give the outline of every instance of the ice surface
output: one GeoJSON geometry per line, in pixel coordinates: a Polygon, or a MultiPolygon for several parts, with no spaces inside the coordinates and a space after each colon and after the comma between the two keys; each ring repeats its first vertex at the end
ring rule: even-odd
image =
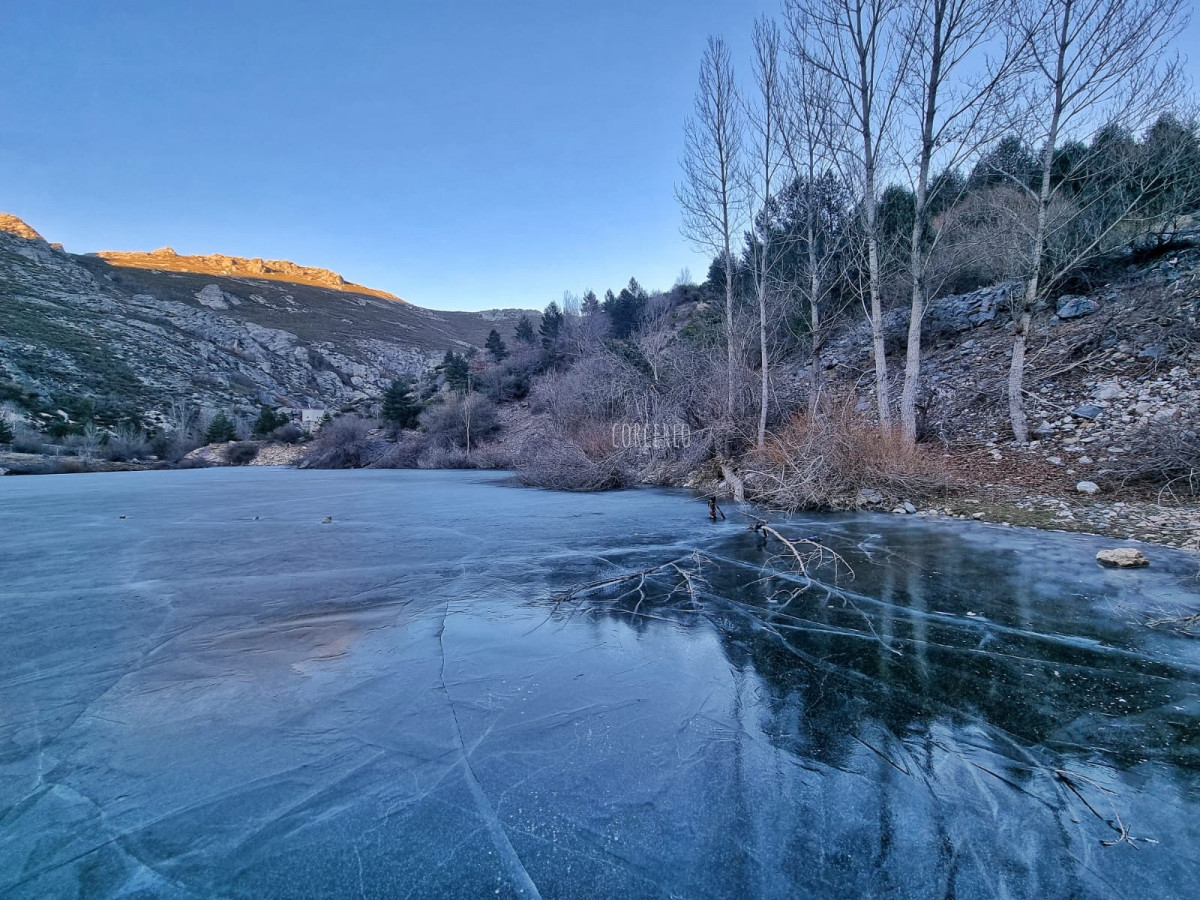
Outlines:
{"type": "Polygon", "coordinates": [[[854,566],[854,580],[775,603],[795,583],[737,518],[715,525],[685,493],[647,490],[578,496],[515,488],[488,473],[215,470],[0,479],[0,895],[7,897],[934,897],[1195,897],[1200,846],[1200,643],[1130,622],[1138,610],[1196,602],[1195,558],[1155,548],[1150,569],[1123,572],[1095,566],[1098,539],[893,516],[800,517],[778,527],[820,536],[854,566]],[[686,557],[698,548],[710,559],[698,604],[653,579],[641,597],[604,593],[556,602],[562,587],[686,557]]]}

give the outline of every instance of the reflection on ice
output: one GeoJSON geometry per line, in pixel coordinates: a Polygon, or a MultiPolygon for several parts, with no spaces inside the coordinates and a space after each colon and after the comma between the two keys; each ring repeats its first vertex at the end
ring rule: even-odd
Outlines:
{"type": "Polygon", "coordinates": [[[742,522],[711,523],[685,494],[660,490],[574,497],[510,487],[479,473],[211,471],[4,479],[0,493],[0,894],[7,896],[623,896],[1187,896],[1200,860],[1200,644],[1130,623],[1130,610],[1193,601],[1195,560],[1157,549],[1146,571],[1098,569],[1093,538],[883,516],[804,517],[780,528],[819,536],[854,567],[853,581],[826,579],[793,596],[796,578],[742,522]],[[621,584],[562,599],[562,589],[674,561],[696,580],[653,576],[634,593],[621,584]]]}

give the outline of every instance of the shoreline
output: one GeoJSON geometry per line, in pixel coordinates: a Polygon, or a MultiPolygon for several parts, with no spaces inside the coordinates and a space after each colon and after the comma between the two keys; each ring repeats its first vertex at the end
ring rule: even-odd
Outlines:
{"type": "MultiPolygon", "coordinates": [[[[1200,553],[1200,502],[1194,501],[1163,505],[1143,495],[1128,491],[1108,497],[1029,489],[1018,484],[990,482],[964,485],[960,490],[933,500],[912,501],[914,512],[903,514],[926,518],[953,519],[1036,529],[1049,532],[1088,534],[1118,541],[1131,541],[1200,553]]],[[[160,461],[114,462],[32,454],[0,453],[0,474],[9,476],[182,470],[201,467],[239,467],[208,462],[200,466],[174,465],[160,461]],[[14,465],[27,471],[12,471],[14,465]]],[[[888,512],[894,508],[888,503],[845,509],[832,506],[811,510],[815,512],[888,512]]],[[[676,485],[705,493],[724,495],[724,502],[729,502],[727,488],[714,483],[702,484],[676,485]]],[[[273,464],[269,452],[258,466],[273,464]]]]}

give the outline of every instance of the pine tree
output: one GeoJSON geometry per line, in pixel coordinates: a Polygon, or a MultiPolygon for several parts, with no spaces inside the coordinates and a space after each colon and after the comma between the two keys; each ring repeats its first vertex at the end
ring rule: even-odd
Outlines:
{"type": "Polygon", "coordinates": [[[3,418],[0,418],[0,444],[10,444],[14,439],[14,434],[12,429],[7,420],[3,418]]]}
{"type": "Polygon", "coordinates": [[[254,434],[261,437],[265,437],[278,428],[289,423],[290,419],[286,413],[277,413],[269,407],[264,406],[254,426],[254,434]]]}
{"type": "Polygon", "coordinates": [[[225,443],[237,439],[237,431],[233,421],[221,410],[212,420],[207,428],[205,438],[207,443],[225,443]]]}
{"type": "Polygon", "coordinates": [[[613,336],[617,338],[628,338],[638,327],[645,307],[647,295],[635,278],[631,278],[627,287],[614,297],[611,291],[607,292],[604,307],[611,320],[613,336]]]}
{"type": "Polygon", "coordinates": [[[588,290],[583,297],[581,305],[581,314],[584,316],[591,316],[601,312],[601,305],[594,291],[588,290]]]}
{"type": "Polygon", "coordinates": [[[527,315],[521,315],[519,319],[515,331],[516,341],[532,346],[535,342],[535,336],[531,320],[527,315]]]}
{"type": "Polygon", "coordinates": [[[442,363],[439,367],[448,385],[451,389],[460,393],[465,393],[468,389],[469,365],[468,359],[452,350],[447,350],[442,363]]]}
{"type": "Polygon", "coordinates": [[[557,303],[553,301],[545,308],[539,330],[543,348],[551,350],[557,341],[564,319],[563,315],[557,303]]]}
{"type": "Polygon", "coordinates": [[[500,335],[496,329],[491,329],[485,343],[485,348],[492,357],[495,362],[499,363],[509,355],[507,348],[500,335]]]}
{"type": "Polygon", "coordinates": [[[400,428],[415,428],[422,408],[421,403],[413,396],[411,380],[404,378],[396,378],[384,394],[380,416],[383,420],[400,428]]]}

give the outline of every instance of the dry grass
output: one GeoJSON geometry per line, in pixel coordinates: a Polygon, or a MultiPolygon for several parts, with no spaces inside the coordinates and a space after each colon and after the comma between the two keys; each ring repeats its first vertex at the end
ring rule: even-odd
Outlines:
{"type": "Polygon", "coordinates": [[[904,441],[899,432],[886,430],[860,416],[847,404],[813,414],[799,414],[769,437],[763,452],[752,455],[746,462],[747,490],[755,500],[783,510],[860,507],[874,491],[883,502],[919,499],[941,494],[953,486],[942,459],[904,441]]]}

